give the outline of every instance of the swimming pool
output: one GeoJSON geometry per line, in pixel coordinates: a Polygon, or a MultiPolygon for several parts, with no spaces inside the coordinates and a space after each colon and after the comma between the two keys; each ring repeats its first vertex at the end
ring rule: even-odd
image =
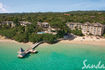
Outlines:
{"type": "Polygon", "coordinates": [[[37,32],[37,34],[44,34],[46,32],[37,32]]]}

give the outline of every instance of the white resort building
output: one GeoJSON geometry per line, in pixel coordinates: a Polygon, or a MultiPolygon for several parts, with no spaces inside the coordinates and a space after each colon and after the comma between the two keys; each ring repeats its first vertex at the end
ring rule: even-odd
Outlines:
{"type": "Polygon", "coordinates": [[[43,28],[43,31],[42,32],[38,32],[37,34],[41,34],[45,33],[52,34],[56,35],[57,33],[55,28],[52,28],[48,22],[37,22],[37,25],[43,28]]]}
{"type": "Polygon", "coordinates": [[[11,27],[15,27],[15,23],[14,25],[13,21],[4,21],[0,23],[1,26],[6,25],[11,27]]]}
{"type": "Polygon", "coordinates": [[[81,23],[77,23],[69,22],[71,23],[66,23],[67,25],[71,30],[80,29],[84,35],[90,35],[101,36],[104,32],[105,26],[100,23],[91,23],[87,22],[83,24],[81,23]]]}
{"type": "Polygon", "coordinates": [[[31,22],[25,21],[19,21],[19,24],[22,26],[26,26],[32,24],[31,22]]]}
{"type": "Polygon", "coordinates": [[[50,26],[48,22],[37,22],[37,25],[43,28],[49,28],[49,26],[50,26]]]}
{"type": "Polygon", "coordinates": [[[86,35],[87,34],[96,35],[101,36],[104,32],[105,26],[99,23],[92,23],[92,24],[88,22],[86,22],[86,23],[82,25],[82,33],[86,35]]]}
{"type": "Polygon", "coordinates": [[[81,29],[82,25],[81,23],[77,23],[69,22],[67,23],[66,23],[68,27],[72,30],[79,29],[81,29]]]}
{"type": "MultiPolygon", "coordinates": [[[[11,27],[15,27],[17,25],[12,21],[2,21],[0,24],[0,26],[6,25],[11,27]]],[[[19,21],[18,25],[19,24],[22,26],[26,26],[33,23],[26,21],[19,21]]]]}

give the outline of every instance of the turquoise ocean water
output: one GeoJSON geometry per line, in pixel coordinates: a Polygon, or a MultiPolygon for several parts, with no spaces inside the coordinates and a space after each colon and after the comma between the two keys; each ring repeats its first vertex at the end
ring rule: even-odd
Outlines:
{"type": "MultiPolygon", "coordinates": [[[[104,64],[105,64],[105,47],[98,46],[84,45],[65,44],[62,44],[58,43],[58,44],[42,46],[42,45],[36,48],[39,52],[40,53],[35,54],[31,54],[26,57],[27,58],[21,59],[17,58],[17,51],[18,51],[20,47],[28,47],[28,45],[25,45],[13,43],[4,43],[0,42],[0,70],[82,70],[83,65],[83,61],[86,59],[88,60],[87,64],[98,64],[99,60],[100,61],[104,64]]],[[[83,69],[86,70],[97,70],[95,69],[83,69]]],[[[105,70],[103,69],[96,69],[99,70],[105,70]]]]}

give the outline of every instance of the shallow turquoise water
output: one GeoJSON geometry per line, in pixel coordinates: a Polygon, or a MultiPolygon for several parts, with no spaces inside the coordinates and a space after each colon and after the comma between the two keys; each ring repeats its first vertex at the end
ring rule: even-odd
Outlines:
{"type": "MultiPolygon", "coordinates": [[[[86,63],[92,64],[96,64],[100,61],[102,61],[103,64],[105,64],[105,47],[98,46],[84,45],[65,44],[56,44],[48,46],[42,46],[42,45],[37,48],[36,49],[40,52],[37,54],[32,54],[27,56],[26,58],[22,59],[17,58],[17,51],[18,51],[20,47],[26,47],[29,45],[24,45],[13,43],[0,43],[0,70],[82,70],[83,65],[83,61],[86,59],[89,61],[86,63]]],[[[84,69],[87,70],[96,70],[96,69],[84,69]]],[[[97,70],[100,70],[98,68],[97,70]]],[[[100,69],[102,70],[103,70],[105,69],[100,69]]]]}

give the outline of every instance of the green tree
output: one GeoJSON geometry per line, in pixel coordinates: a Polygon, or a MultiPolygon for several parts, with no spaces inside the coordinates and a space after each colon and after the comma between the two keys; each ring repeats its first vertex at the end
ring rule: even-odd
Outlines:
{"type": "Polygon", "coordinates": [[[79,36],[83,36],[82,31],[77,29],[76,30],[72,30],[71,33],[72,33],[79,36]]]}
{"type": "Polygon", "coordinates": [[[21,42],[28,42],[29,41],[28,36],[26,33],[19,33],[21,34],[16,34],[14,37],[15,40],[21,42]]]}
{"type": "Polygon", "coordinates": [[[55,43],[57,38],[56,37],[55,35],[49,34],[43,34],[43,41],[49,43],[55,43]]]}
{"type": "Polygon", "coordinates": [[[37,42],[42,41],[42,35],[37,35],[39,34],[32,33],[29,37],[29,41],[33,42],[33,43],[37,42]]]}
{"type": "Polygon", "coordinates": [[[19,19],[18,18],[14,18],[13,21],[17,27],[18,25],[19,27],[19,19]]]}

